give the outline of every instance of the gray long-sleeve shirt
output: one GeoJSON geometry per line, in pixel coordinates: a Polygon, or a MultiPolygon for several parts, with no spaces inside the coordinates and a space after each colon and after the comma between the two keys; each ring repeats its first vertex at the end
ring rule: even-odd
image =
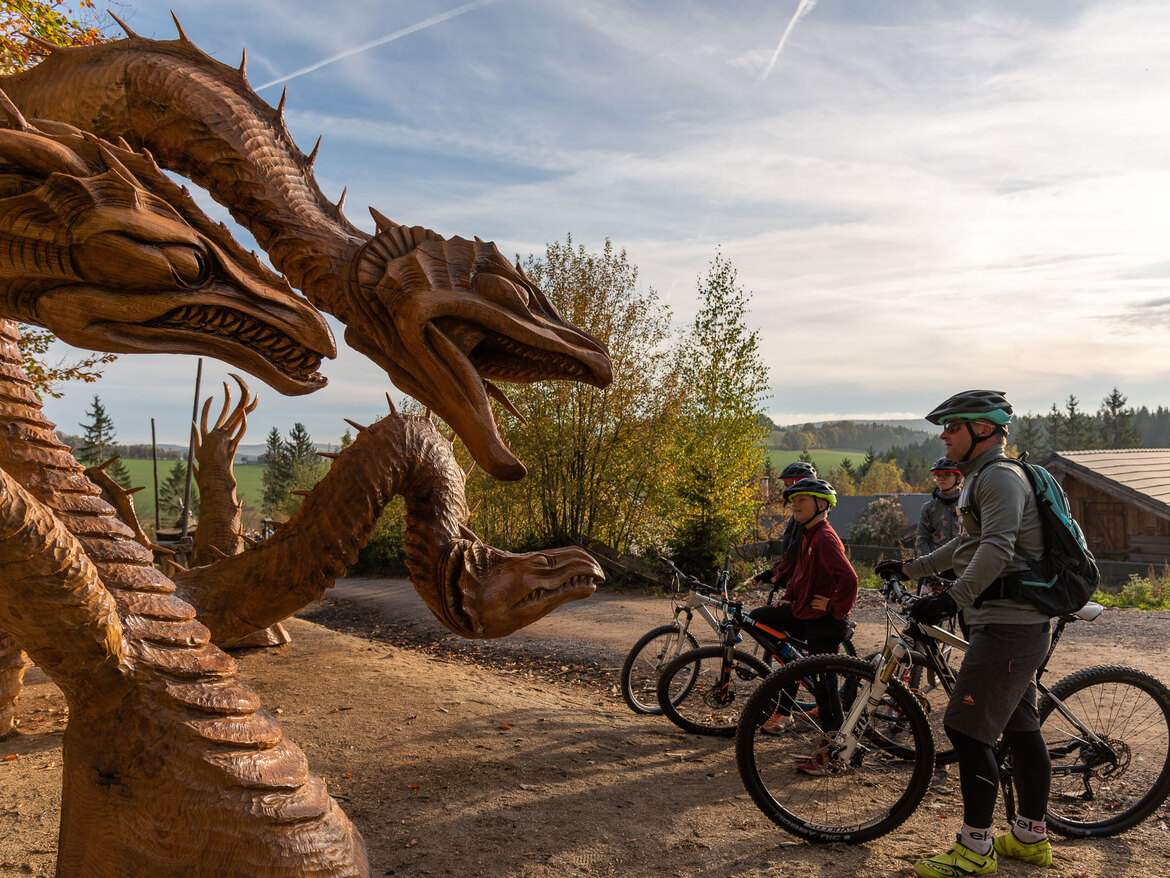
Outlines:
{"type": "Polygon", "coordinates": [[[1048,617],[1029,603],[1006,600],[987,601],[979,609],[973,606],[974,600],[1002,573],[1027,569],[1027,560],[1042,557],[1044,547],[1042,526],[1031,486],[1019,466],[1009,463],[989,465],[974,480],[970,477],[986,464],[1005,457],[1003,446],[996,445],[959,466],[966,480],[958,503],[961,529],[956,538],[928,555],[906,562],[906,573],[913,578],[953,568],[958,578],[950,592],[967,623],[972,625],[989,623],[1030,624],[1046,621],[1048,617]],[[972,508],[978,511],[979,520],[972,513],[972,508]]]}

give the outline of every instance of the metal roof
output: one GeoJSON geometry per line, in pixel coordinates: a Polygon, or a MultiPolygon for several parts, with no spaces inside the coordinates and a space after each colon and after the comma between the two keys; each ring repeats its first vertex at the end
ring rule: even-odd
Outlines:
{"type": "Polygon", "coordinates": [[[1067,473],[1106,493],[1128,500],[1163,518],[1170,518],[1170,448],[1155,449],[1123,449],[1080,451],[1058,451],[1045,460],[1044,465],[1054,473],[1067,473]]]}

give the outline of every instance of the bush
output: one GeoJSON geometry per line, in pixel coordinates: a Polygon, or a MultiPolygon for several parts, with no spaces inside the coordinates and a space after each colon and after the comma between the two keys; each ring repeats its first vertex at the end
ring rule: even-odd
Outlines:
{"type": "Polygon", "coordinates": [[[889,546],[897,546],[904,530],[908,527],[908,522],[900,504],[894,498],[881,498],[870,503],[850,529],[849,542],[860,545],[889,546]]]}
{"type": "Polygon", "coordinates": [[[1107,607],[1122,608],[1133,608],[1147,610],[1170,610],[1170,567],[1166,567],[1158,574],[1151,568],[1145,577],[1133,573],[1118,593],[1099,591],[1093,595],[1093,600],[1107,607]]]}
{"type": "Polygon", "coordinates": [[[359,551],[357,559],[348,572],[355,574],[395,576],[408,576],[408,571],[406,566],[404,505],[401,497],[395,497],[383,512],[365,546],[359,551]]]}

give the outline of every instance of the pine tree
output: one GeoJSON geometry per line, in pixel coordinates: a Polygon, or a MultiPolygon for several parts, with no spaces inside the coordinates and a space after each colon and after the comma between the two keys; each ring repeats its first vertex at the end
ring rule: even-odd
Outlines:
{"type": "Polygon", "coordinates": [[[1068,440],[1067,427],[1067,417],[1064,412],[1060,410],[1054,401],[1048,414],[1045,419],[1045,428],[1048,447],[1054,452],[1061,450],[1071,450],[1068,440]]]}
{"type": "Polygon", "coordinates": [[[316,463],[316,446],[305,426],[298,421],[290,431],[284,445],[293,463],[316,463]]]}
{"type": "Polygon", "coordinates": [[[263,487],[262,508],[266,516],[271,517],[279,513],[282,508],[292,482],[292,458],[277,428],[273,427],[267,437],[266,446],[266,455],[267,465],[262,478],[263,487]]]}
{"type": "Polygon", "coordinates": [[[92,423],[80,425],[83,431],[82,442],[76,453],[78,461],[88,466],[93,466],[104,462],[116,454],[116,435],[114,426],[98,396],[95,394],[91,408],[86,413],[92,423]]]}
{"type": "Polygon", "coordinates": [[[1088,450],[1098,446],[1098,434],[1092,419],[1079,408],[1079,401],[1075,395],[1070,394],[1065,405],[1064,439],[1068,450],[1088,450]]]}
{"type": "MultiPolygon", "coordinates": [[[[161,516],[177,525],[181,517],[184,496],[186,489],[187,461],[177,459],[172,465],[166,477],[159,485],[159,504],[161,516]]],[[[200,505],[197,483],[192,478],[191,485],[190,517],[198,517],[200,505]]]]}
{"type": "Polygon", "coordinates": [[[1134,412],[1132,408],[1126,408],[1127,399],[1116,386],[1102,401],[1098,414],[1101,424],[1102,440],[1104,447],[1117,449],[1142,447],[1141,431],[1134,425],[1134,412]]]}

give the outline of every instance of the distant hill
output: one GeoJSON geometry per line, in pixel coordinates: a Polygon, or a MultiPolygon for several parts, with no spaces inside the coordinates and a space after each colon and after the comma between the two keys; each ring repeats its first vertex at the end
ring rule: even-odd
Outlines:
{"type": "Polygon", "coordinates": [[[834,450],[864,452],[870,448],[879,454],[892,448],[917,444],[937,437],[937,433],[929,432],[924,428],[930,425],[920,419],[913,420],[859,421],[846,420],[804,424],[778,428],[772,430],[767,441],[767,447],[778,450],[829,449],[834,450]]]}

